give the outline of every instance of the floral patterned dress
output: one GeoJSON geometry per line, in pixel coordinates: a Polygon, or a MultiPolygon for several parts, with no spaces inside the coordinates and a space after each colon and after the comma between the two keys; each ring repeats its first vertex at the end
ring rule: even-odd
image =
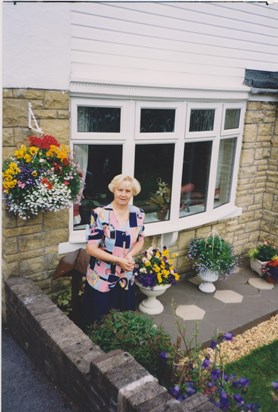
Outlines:
{"type": "MultiPolygon", "coordinates": [[[[134,206],[129,205],[129,221],[127,225],[123,227],[119,223],[114,212],[111,203],[107,206],[98,208],[93,210],[90,224],[87,229],[87,243],[97,245],[105,251],[115,256],[124,257],[133,247],[135,243],[143,241],[144,233],[144,212],[140,209],[134,206]]],[[[99,260],[91,255],[86,277],[87,281],[91,287],[101,292],[109,292],[118,283],[123,289],[127,290],[134,282],[134,277],[133,272],[124,272],[120,266],[114,263],[99,260]]]]}

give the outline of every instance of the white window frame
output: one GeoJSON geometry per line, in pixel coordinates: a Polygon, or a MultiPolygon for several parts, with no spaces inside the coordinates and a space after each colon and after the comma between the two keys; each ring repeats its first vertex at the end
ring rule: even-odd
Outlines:
{"type": "Polygon", "coordinates": [[[230,136],[235,134],[239,134],[242,129],[244,120],[243,113],[244,115],[244,104],[241,102],[237,103],[224,103],[223,108],[223,112],[221,126],[221,135],[224,136],[230,136]],[[239,126],[238,128],[228,129],[224,129],[226,113],[227,108],[228,109],[240,109],[240,115],[239,126]]]}
{"type": "MultiPolygon", "coordinates": [[[[225,101],[191,101],[187,99],[169,99],[169,101],[154,99],[145,100],[138,96],[132,99],[128,97],[124,99],[108,99],[103,96],[85,98],[77,96],[72,98],[71,105],[71,144],[123,144],[123,157],[122,172],[130,175],[134,174],[135,144],[153,144],[174,143],[175,146],[170,220],[161,222],[146,223],[146,236],[165,235],[182,230],[192,228],[224,219],[241,215],[241,209],[235,205],[235,195],[240,156],[243,122],[246,102],[242,100],[232,103],[225,101]],[[210,175],[207,208],[205,212],[184,217],[179,216],[180,185],[181,179],[184,148],[185,143],[207,141],[212,141],[212,150],[210,175]],[[213,202],[214,180],[215,180],[220,139],[224,139],[233,137],[237,137],[237,142],[230,199],[229,203],[213,209],[213,202]],[[77,106],[121,107],[121,128],[120,133],[81,133],[77,131],[77,106]],[[155,108],[176,108],[175,122],[177,121],[174,133],[140,133],[140,110],[145,107],[155,108]],[[196,132],[189,132],[189,125],[191,109],[215,109],[214,131],[196,132]],[[236,130],[223,131],[226,108],[241,108],[240,125],[236,130]]],[[[73,247],[85,242],[85,231],[73,230],[73,212],[71,209],[70,218],[70,237],[69,242],[73,247]]]]}
{"type": "Polygon", "coordinates": [[[86,140],[91,140],[95,138],[99,138],[103,140],[110,140],[108,139],[116,140],[120,139],[124,140],[127,139],[128,134],[129,120],[127,114],[127,109],[130,104],[128,101],[120,100],[94,99],[83,98],[71,101],[71,122],[72,134],[75,139],[86,140]],[[101,133],[95,132],[78,132],[78,106],[85,107],[98,107],[117,108],[121,108],[120,127],[120,132],[110,133],[105,132],[101,133]]]}
{"type": "Polygon", "coordinates": [[[161,141],[169,139],[177,139],[181,134],[184,128],[183,124],[184,114],[184,104],[178,102],[140,101],[135,103],[136,107],[135,120],[135,139],[138,140],[149,140],[147,141],[159,140],[161,141]],[[161,133],[163,132],[142,133],[140,132],[141,114],[141,110],[146,108],[153,109],[166,109],[175,110],[175,123],[173,132],[169,132],[161,133]]]}

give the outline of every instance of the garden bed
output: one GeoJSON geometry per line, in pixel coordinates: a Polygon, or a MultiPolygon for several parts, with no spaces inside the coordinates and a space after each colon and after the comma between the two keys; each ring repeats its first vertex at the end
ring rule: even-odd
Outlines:
{"type": "Polygon", "coordinates": [[[211,412],[219,410],[204,396],[197,394],[182,402],[176,401],[158,381],[127,353],[120,350],[105,353],[77,326],[29,279],[21,277],[5,280],[6,310],[6,316],[7,326],[16,340],[40,369],[67,395],[78,405],[83,412],[90,411],[112,412],[185,411],[211,412]]]}

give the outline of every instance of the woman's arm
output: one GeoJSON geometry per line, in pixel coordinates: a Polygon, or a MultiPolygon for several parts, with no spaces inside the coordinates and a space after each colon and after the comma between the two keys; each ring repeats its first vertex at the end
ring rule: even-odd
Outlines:
{"type": "Polygon", "coordinates": [[[87,253],[91,256],[93,256],[99,260],[100,260],[117,264],[125,271],[132,271],[134,267],[134,263],[130,261],[127,257],[124,258],[116,256],[105,251],[101,249],[100,249],[98,245],[88,243],[86,249],[87,253]]]}

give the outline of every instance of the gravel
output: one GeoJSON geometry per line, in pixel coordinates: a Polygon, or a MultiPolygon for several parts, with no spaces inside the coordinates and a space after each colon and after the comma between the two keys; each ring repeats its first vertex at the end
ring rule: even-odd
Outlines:
{"type": "MultiPolygon", "coordinates": [[[[230,363],[237,360],[242,357],[247,355],[255,349],[260,347],[271,343],[275,340],[278,340],[278,314],[266,321],[261,323],[256,326],[249,329],[243,333],[235,336],[232,341],[224,341],[220,346],[223,357],[223,361],[226,363],[230,363]]],[[[213,353],[211,349],[208,349],[205,352],[213,353]]]]}

